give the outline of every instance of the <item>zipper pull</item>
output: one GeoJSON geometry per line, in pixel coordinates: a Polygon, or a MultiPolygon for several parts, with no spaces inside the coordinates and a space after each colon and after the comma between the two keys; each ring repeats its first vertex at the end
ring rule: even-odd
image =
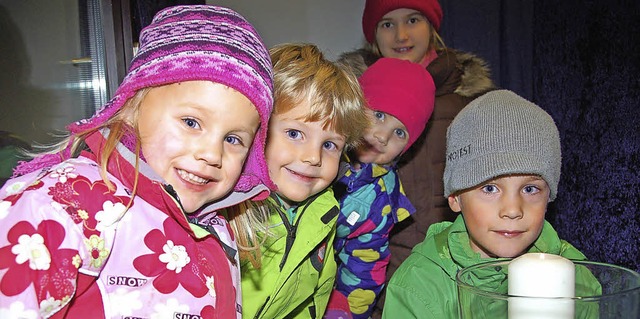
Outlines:
{"type": "Polygon", "coordinates": [[[174,188],[169,184],[163,184],[163,187],[166,192],[175,199],[181,209],[184,211],[184,209],[182,205],[178,195],[174,188]]]}
{"type": "Polygon", "coordinates": [[[260,316],[260,315],[264,309],[270,299],[271,295],[270,297],[269,295],[263,304],[259,309],[254,317],[254,319],[258,319],[260,316]]]}

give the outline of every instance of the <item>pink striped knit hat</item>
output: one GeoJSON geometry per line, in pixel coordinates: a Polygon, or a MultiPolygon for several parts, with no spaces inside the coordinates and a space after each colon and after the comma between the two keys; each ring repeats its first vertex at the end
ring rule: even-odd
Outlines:
{"type": "MultiPolygon", "coordinates": [[[[264,148],[269,119],[273,105],[273,75],[269,54],[261,38],[252,25],[238,13],[223,7],[203,5],[190,5],[169,7],[157,13],[149,26],[141,30],[139,51],[133,59],[128,73],[112,99],[101,108],[93,117],[70,124],[66,127],[72,134],[95,128],[103,124],[110,118],[140,89],[187,81],[204,80],[226,85],[245,95],[256,107],[260,117],[260,125],[249,153],[241,176],[235,188],[236,191],[246,192],[258,184],[263,184],[274,190],[276,185],[270,180],[264,155],[264,148]]],[[[67,150],[55,160],[39,158],[18,167],[15,172],[19,175],[55,164],[71,156],[67,150]]]]}

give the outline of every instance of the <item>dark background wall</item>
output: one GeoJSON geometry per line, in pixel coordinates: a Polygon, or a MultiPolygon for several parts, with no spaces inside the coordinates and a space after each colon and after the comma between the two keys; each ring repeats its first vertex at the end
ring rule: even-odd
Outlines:
{"type": "Polygon", "coordinates": [[[640,28],[640,2],[636,1],[536,1],[535,20],[547,22],[537,24],[534,40],[534,100],[547,109],[557,122],[563,139],[563,175],[560,186],[561,193],[550,218],[562,236],[579,247],[593,259],[623,265],[640,271],[640,28]]]}
{"type": "Polygon", "coordinates": [[[441,32],[448,46],[477,53],[490,62],[495,82],[503,88],[510,89],[531,100],[549,112],[559,127],[563,150],[563,160],[559,194],[555,202],[550,205],[547,218],[554,226],[562,238],[572,243],[592,260],[620,265],[640,272],[640,32],[640,1],[540,0],[494,0],[472,1],[441,0],[445,16],[441,32]]]}

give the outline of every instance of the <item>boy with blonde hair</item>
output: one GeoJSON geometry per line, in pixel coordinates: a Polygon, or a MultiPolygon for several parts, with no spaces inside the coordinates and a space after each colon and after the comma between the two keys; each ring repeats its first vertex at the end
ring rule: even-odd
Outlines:
{"type": "Polygon", "coordinates": [[[253,255],[259,257],[252,263],[245,259],[241,264],[242,277],[241,282],[244,303],[243,308],[243,318],[315,318],[323,316],[335,280],[336,272],[333,244],[339,207],[330,186],[337,177],[341,158],[346,148],[355,146],[368,123],[365,112],[363,96],[356,77],[349,71],[326,59],[316,46],[309,44],[284,44],[270,49],[274,73],[274,111],[269,125],[266,152],[267,163],[270,176],[278,190],[258,205],[249,209],[250,216],[258,211],[264,212],[263,230],[258,230],[254,243],[259,243],[260,251],[253,255]]]}

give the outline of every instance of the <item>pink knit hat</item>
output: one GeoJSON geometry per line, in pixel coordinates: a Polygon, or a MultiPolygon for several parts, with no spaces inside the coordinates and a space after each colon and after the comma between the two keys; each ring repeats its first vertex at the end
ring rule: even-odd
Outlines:
{"type": "Polygon", "coordinates": [[[375,34],[376,26],[383,16],[391,11],[402,8],[407,8],[419,11],[423,14],[434,28],[438,31],[443,17],[443,13],[438,0],[366,0],[365,7],[363,12],[362,23],[363,31],[366,39],[369,43],[373,43],[375,39],[375,34]]]}
{"type": "Polygon", "coordinates": [[[406,60],[391,58],[380,58],[363,73],[359,81],[369,108],[375,111],[380,111],[392,115],[405,125],[409,134],[409,140],[403,151],[403,153],[409,148],[422,133],[433,111],[435,96],[435,86],[432,78],[428,71],[420,65],[406,60]]]}
{"type": "MultiPolygon", "coordinates": [[[[128,73],[110,101],[105,104],[94,116],[68,125],[67,129],[73,134],[98,127],[107,121],[140,89],[187,81],[204,80],[226,85],[245,95],[256,107],[260,117],[260,127],[256,135],[235,190],[245,192],[251,189],[258,184],[263,184],[274,190],[275,186],[269,177],[264,156],[264,148],[269,119],[273,105],[273,75],[269,54],[261,38],[252,25],[236,12],[227,8],[203,5],[169,7],[157,13],[149,26],[141,30],[139,51],[133,59],[128,73]]],[[[71,156],[67,150],[61,157],[57,156],[56,160],[37,158],[18,167],[15,174],[23,174],[54,164],[71,156]]]]}

